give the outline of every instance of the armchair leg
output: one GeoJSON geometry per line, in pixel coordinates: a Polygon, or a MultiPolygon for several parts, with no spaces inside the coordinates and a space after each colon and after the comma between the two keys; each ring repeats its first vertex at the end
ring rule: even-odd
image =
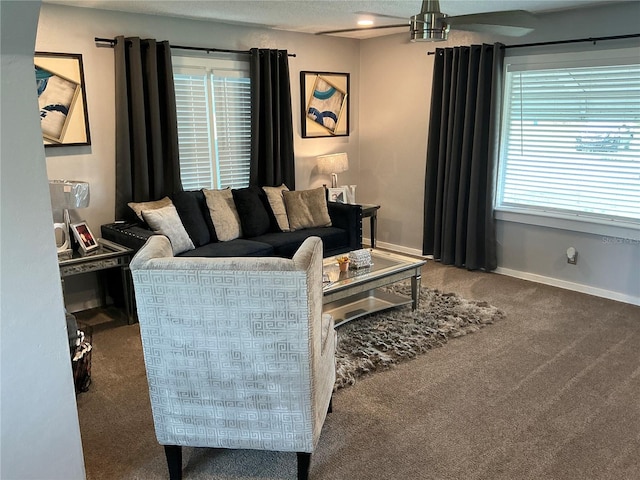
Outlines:
{"type": "Polygon", "coordinates": [[[297,462],[298,480],[308,480],[309,476],[310,463],[311,457],[311,453],[303,452],[297,452],[297,462]]]}
{"type": "Polygon", "coordinates": [[[164,447],[169,472],[169,476],[170,480],[182,480],[182,446],[166,445],[164,447]]]}

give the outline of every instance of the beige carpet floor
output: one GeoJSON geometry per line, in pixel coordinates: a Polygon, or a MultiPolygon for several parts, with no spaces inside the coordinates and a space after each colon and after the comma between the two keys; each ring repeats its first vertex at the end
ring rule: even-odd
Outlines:
{"type": "MultiPolygon", "coordinates": [[[[625,480],[640,479],[640,307],[621,303],[494,274],[470,272],[429,262],[423,272],[423,285],[460,294],[470,300],[486,300],[506,313],[506,319],[435,349],[390,370],[374,374],[334,394],[334,412],[329,415],[311,464],[311,479],[361,480],[382,479],[482,479],[625,480]]],[[[155,441],[137,325],[126,325],[116,310],[105,310],[81,313],[79,319],[94,325],[93,382],[89,391],[77,397],[87,476],[89,480],[168,478],[163,450],[155,441]]],[[[184,479],[241,480],[248,479],[273,480],[296,479],[296,455],[288,453],[184,449],[184,479]]]]}

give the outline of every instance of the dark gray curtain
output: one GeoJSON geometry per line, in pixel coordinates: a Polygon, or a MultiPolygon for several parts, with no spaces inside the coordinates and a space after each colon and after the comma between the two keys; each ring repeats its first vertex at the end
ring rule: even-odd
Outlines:
{"type": "Polygon", "coordinates": [[[478,269],[493,270],[497,267],[495,229],[493,209],[502,88],[502,69],[504,49],[502,44],[436,49],[435,55],[428,141],[424,207],[423,253],[443,263],[473,270],[478,269]]]}
{"type": "Polygon", "coordinates": [[[278,186],[284,183],[291,190],[295,189],[295,177],[292,115],[288,55],[286,50],[253,49],[251,50],[250,68],[252,103],[252,126],[250,184],[258,186],[278,186]]]}
{"type": "Polygon", "coordinates": [[[126,203],[133,201],[137,202],[161,199],[166,195],[182,189],[180,177],[176,110],[170,46],[168,42],[157,42],[151,39],[127,38],[118,36],[115,49],[116,99],[116,219],[130,218],[132,214],[126,203]]]}

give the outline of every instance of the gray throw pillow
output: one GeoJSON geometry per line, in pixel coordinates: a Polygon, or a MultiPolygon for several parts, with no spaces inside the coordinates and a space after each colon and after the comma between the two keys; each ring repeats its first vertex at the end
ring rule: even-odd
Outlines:
{"type": "Polygon", "coordinates": [[[211,218],[215,229],[216,235],[219,241],[227,241],[242,237],[242,232],[239,215],[236,209],[231,188],[217,190],[203,190],[211,218]]]}
{"type": "Polygon", "coordinates": [[[291,230],[297,230],[306,228],[331,226],[331,220],[328,211],[324,187],[320,187],[315,189],[298,191],[283,191],[282,193],[291,230]]]}
{"type": "Polygon", "coordinates": [[[172,204],[170,197],[165,197],[157,201],[139,202],[129,202],[127,205],[134,211],[136,215],[140,220],[144,221],[143,215],[143,211],[148,210],[152,210],[162,208],[172,204]]]}
{"type": "Polygon", "coordinates": [[[283,184],[278,187],[262,187],[265,193],[279,228],[282,232],[286,232],[290,231],[290,227],[282,192],[290,190],[283,184]]]}
{"type": "Polygon", "coordinates": [[[143,210],[142,213],[144,219],[154,232],[168,237],[171,243],[174,256],[189,250],[193,250],[195,247],[184,227],[174,205],[170,205],[154,210],[143,210]]]}

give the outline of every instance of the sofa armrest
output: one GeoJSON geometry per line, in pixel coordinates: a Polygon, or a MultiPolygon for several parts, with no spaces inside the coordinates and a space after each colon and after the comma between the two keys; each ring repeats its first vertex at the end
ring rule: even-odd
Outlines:
{"type": "Polygon", "coordinates": [[[106,224],[101,226],[101,236],[105,239],[127,247],[132,249],[135,251],[139,250],[154,233],[154,232],[150,230],[140,223],[113,223],[111,224],[106,224]]]}
{"type": "Polygon", "coordinates": [[[344,204],[333,202],[327,202],[329,214],[332,222],[332,226],[344,229],[348,232],[349,240],[349,247],[353,250],[362,249],[362,209],[360,205],[344,204]]]}

